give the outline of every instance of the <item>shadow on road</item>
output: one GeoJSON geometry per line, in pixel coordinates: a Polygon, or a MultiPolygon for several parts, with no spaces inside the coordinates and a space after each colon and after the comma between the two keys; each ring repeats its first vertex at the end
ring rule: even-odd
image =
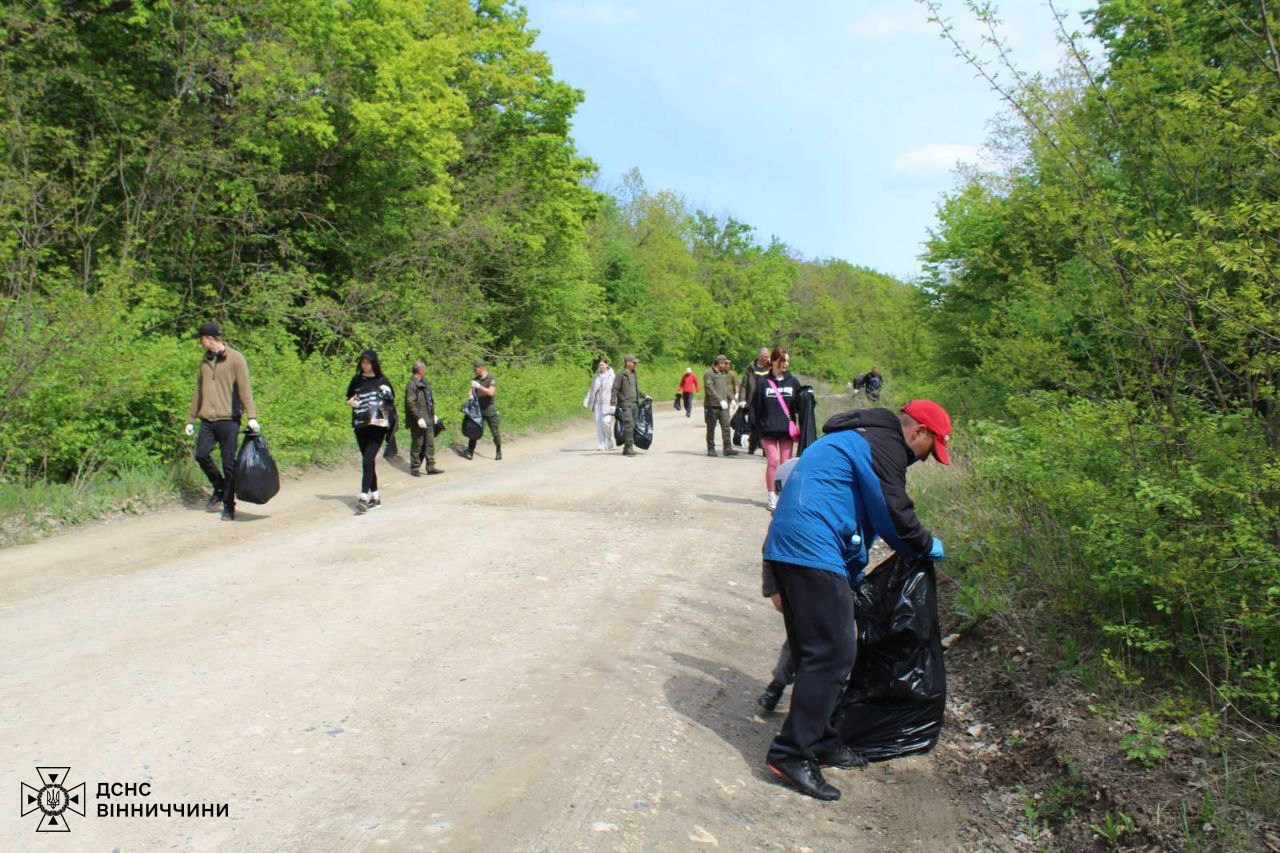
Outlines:
{"type": "Polygon", "coordinates": [[[696,497],[705,501],[719,503],[746,505],[764,507],[764,502],[740,497],[706,494],[700,494],[696,497]]]}
{"type": "Polygon", "coordinates": [[[333,495],[317,494],[314,496],[318,499],[339,502],[353,511],[354,513],[358,496],[348,495],[333,495]]]}
{"type": "Polygon", "coordinates": [[[715,734],[739,752],[755,777],[768,780],[763,761],[769,744],[782,720],[781,715],[763,718],[755,714],[755,699],[766,685],[764,681],[748,675],[734,667],[678,652],[672,652],[669,657],[677,663],[699,672],[674,674],[663,686],[669,705],[678,713],[715,734]]]}

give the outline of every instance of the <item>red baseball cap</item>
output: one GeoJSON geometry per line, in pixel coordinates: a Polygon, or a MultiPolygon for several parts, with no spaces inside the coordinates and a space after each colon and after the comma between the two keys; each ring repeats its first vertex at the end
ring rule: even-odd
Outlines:
{"type": "Polygon", "coordinates": [[[946,410],[934,401],[919,398],[904,405],[901,410],[926,427],[935,439],[932,455],[942,464],[949,465],[950,461],[947,446],[951,431],[951,420],[946,410]]]}

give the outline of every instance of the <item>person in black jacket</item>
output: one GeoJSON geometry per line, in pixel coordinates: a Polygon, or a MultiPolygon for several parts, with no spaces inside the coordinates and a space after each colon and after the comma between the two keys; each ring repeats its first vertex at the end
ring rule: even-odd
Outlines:
{"type": "Polygon", "coordinates": [[[409,467],[411,476],[421,476],[420,467],[424,462],[427,475],[434,475],[444,473],[435,463],[435,445],[434,440],[436,419],[433,393],[430,385],[425,378],[425,363],[420,360],[413,365],[411,378],[406,388],[405,401],[406,420],[411,434],[411,443],[409,467]]]}
{"type": "Polygon", "coordinates": [[[801,385],[789,372],[789,353],[785,350],[776,347],[770,354],[771,371],[757,380],[754,394],[749,402],[751,423],[757,425],[767,462],[765,476],[767,495],[767,508],[773,512],[777,501],[774,484],[777,467],[792,456],[795,440],[799,435],[796,407],[801,385]]]}
{"type": "Polygon", "coordinates": [[[362,457],[362,475],[361,490],[356,506],[357,515],[381,505],[375,466],[378,452],[387,436],[391,425],[395,399],[391,384],[382,373],[377,353],[368,348],[358,357],[356,374],[352,378],[346,391],[347,403],[352,409],[352,425],[362,457]]]}
{"type": "Polygon", "coordinates": [[[920,524],[906,490],[907,466],[933,455],[941,464],[949,464],[950,416],[933,400],[912,400],[896,414],[885,409],[857,410],[833,417],[824,427],[825,435],[810,448],[791,471],[764,543],[765,570],[771,571],[778,591],[773,603],[782,610],[796,672],[794,692],[787,717],[769,749],[765,764],[776,779],[822,801],[838,799],[841,793],[823,779],[822,767],[850,768],[866,765],[866,758],[845,744],[830,719],[855,662],[857,637],[851,588],[861,583],[871,547],[879,538],[911,559],[926,555],[935,560],[944,558],[942,543],[920,524]]]}

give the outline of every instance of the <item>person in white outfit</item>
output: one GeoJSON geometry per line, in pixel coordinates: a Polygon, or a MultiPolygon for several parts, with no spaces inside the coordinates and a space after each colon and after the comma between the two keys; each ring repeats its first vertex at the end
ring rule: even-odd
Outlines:
{"type": "Polygon", "coordinates": [[[584,407],[594,410],[598,450],[607,450],[614,448],[613,433],[613,411],[610,405],[610,393],[615,379],[615,375],[606,357],[598,361],[591,386],[584,400],[584,407]]]}

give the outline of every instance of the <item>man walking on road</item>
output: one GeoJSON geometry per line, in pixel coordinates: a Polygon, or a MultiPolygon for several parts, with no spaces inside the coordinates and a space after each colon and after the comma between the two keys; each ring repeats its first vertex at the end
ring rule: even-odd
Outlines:
{"type": "Polygon", "coordinates": [[[950,417],[943,407],[927,399],[908,402],[897,415],[885,409],[857,410],[834,417],[824,428],[826,434],[806,451],[792,470],[777,505],[764,545],[765,566],[773,573],[778,593],[775,603],[782,611],[796,672],[790,711],[767,754],[767,768],[779,780],[819,800],[837,800],[841,792],[824,780],[820,767],[850,768],[865,766],[866,759],[843,743],[830,720],[840,693],[851,672],[856,652],[856,629],[850,585],[859,582],[877,536],[907,557],[943,558],[942,543],[920,524],[906,491],[907,466],[932,455],[943,464],[949,464],[950,417]]]}
{"type": "MultiPolygon", "coordinates": [[[[758,383],[764,380],[771,370],[770,355],[770,348],[762,347],[758,352],[756,360],[747,366],[741,385],[739,399],[742,405],[749,405],[755,394],[758,383]]],[[[759,424],[753,421],[749,424],[748,447],[748,454],[753,454],[760,446],[760,433],[759,424]]]]}
{"type": "Polygon", "coordinates": [[[434,475],[444,473],[435,465],[435,446],[434,442],[435,424],[434,398],[430,385],[425,379],[425,363],[421,360],[414,363],[411,377],[405,390],[405,412],[411,435],[411,445],[409,467],[411,476],[421,476],[420,467],[424,462],[427,475],[434,475]]]}
{"type": "MultiPolygon", "coordinates": [[[[495,447],[494,461],[502,461],[502,449],[500,429],[500,416],[495,404],[496,390],[496,379],[487,371],[487,367],[481,360],[473,363],[475,377],[470,384],[480,403],[482,422],[488,424],[495,447]]],[[[468,439],[468,446],[462,455],[469,460],[473,458],[478,439],[468,439]]]]}
{"type": "Polygon", "coordinates": [[[711,366],[704,375],[704,411],[706,434],[707,455],[713,457],[717,455],[715,448],[715,432],[718,424],[722,438],[722,449],[725,456],[736,456],[739,451],[733,447],[731,439],[731,414],[730,409],[736,396],[737,389],[729,372],[729,363],[727,357],[722,354],[716,356],[711,366]]]}
{"type": "Polygon", "coordinates": [[[196,435],[195,420],[200,420],[194,458],[212,485],[213,492],[206,505],[209,512],[221,511],[222,520],[235,520],[234,478],[236,459],[236,447],[242,414],[248,416],[248,427],[251,432],[259,431],[246,361],[241,353],[230,348],[224,343],[219,325],[212,321],[201,325],[195,335],[205,352],[197,372],[197,379],[185,429],[187,436],[196,435]],[[215,444],[220,447],[220,465],[213,463],[212,452],[215,444]]]}
{"type": "Polygon", "coordinates": [[[687,417],[691,416],[694,395],[699,391],[699,385],[698,380],[692,368],[687,368],[681,379],[678,387],[681,393],[683,405],[687,417]]]}
{"type": "Polygon", "coordinates": [[[624,445],[622,455],[632,457],[637,456],[634,446],[634,436],[640,400],[636,370],[637,357],[633,355],[625,355],[624,360],[624,369],[617,374],[611,391],[610,404],[617,407],[617,415],[621,419],[624,445]]]}

